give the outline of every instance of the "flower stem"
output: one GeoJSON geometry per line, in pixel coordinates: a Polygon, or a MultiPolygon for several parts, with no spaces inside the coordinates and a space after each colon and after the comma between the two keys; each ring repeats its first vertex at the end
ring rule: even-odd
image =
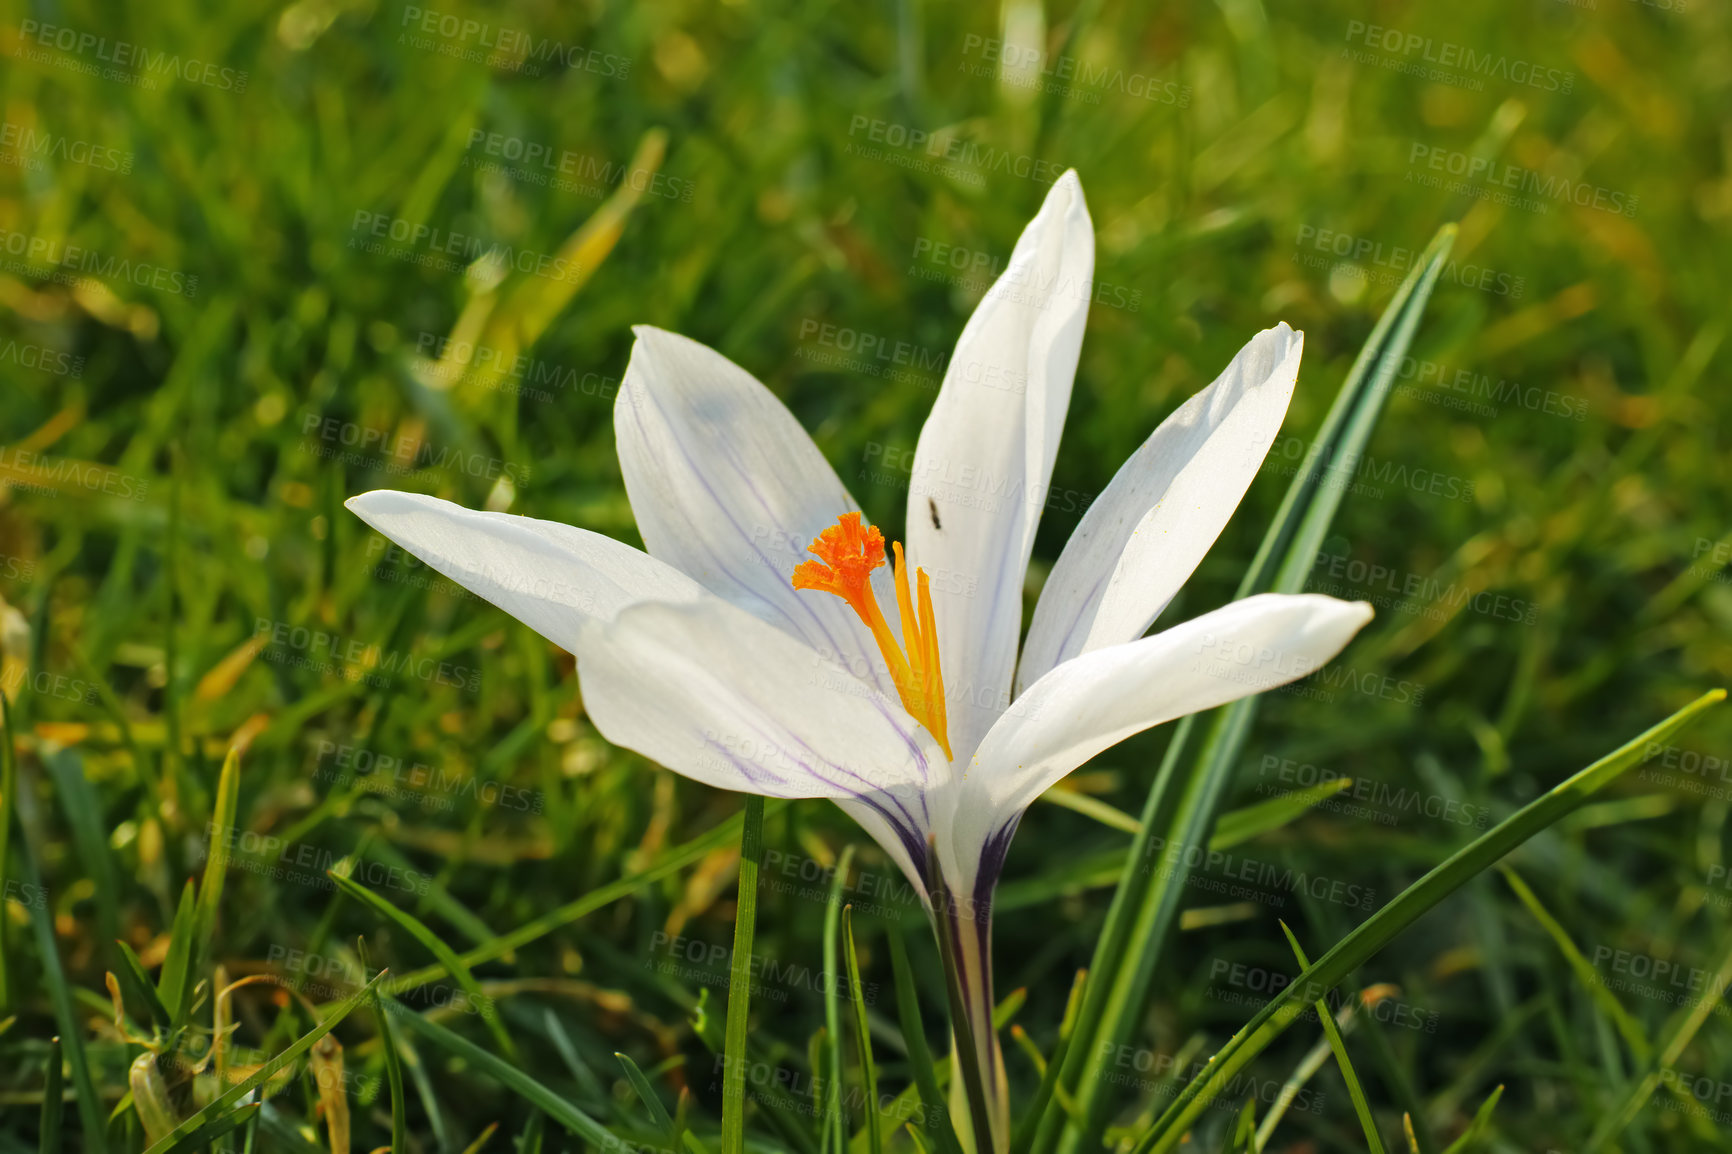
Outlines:
{"type": "Polygon", "coordinates": [[[934,929],[944,966],[954,1042],[953,1077],[961,1079],[975,1150],[982,1154],[1004,1154],[1008,1127],[1008,1107],[992,1017],[993,1002],[990,957],[990,911],[977,909],[977,903],[965,896],[953,894],[944,884],[935,846],[928,845],[928,890],[934,929]]]}

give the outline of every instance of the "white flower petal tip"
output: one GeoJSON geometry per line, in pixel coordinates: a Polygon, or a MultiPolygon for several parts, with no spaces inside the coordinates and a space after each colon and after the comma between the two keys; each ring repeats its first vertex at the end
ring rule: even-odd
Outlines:
{"type": "Polygon", "coordinates": [[[1261,594],[1248,597],[1149,637],[1092,651],[1058,665],[1028,688],[1000,718],[984,740],[966,781],[977,800],[959,807],[959,819],[988,826],[1020,811],[1044,790],[1101,751],[1152,726],[1272,689],[1315,673],[1343,649],[1372,617],[1372,606],[1316,594],[1261,594]]]}
{"type": "Polygon", "coordinates": [[[1005,268],[963,327],[936,401],[918,439],[909,488],[905,536],[910,566],[976,578],[933,588],[945,684],[969,690],[950,714],[952,749],[964,760],[1010,696],[1021,623],[1021,591],[1068,407],[1085,328],[1094,275],[1094,235],[1080,180],[1071,171],[1056,181],[1018,239],[1005,268]]]}
{"type": "Polygon", "coordinates": [[[646,603],[624,610],[610,622],[595,622],[583,628],[576,651],[586,713],[608,741],[634,750],[687,777],[723,788],[769,796],[869,800],[898,787],[932,788],[947,771],[942,751],[920,725],[877,691],[790,636],[734,606],[710,597],[701,603],[684,605],[646,603]]]}
{"type": "Polygon", "coordinates": [[[1172,412],[1131,456],[1084,515],[1049,576],[1038,603],[1018,672],[1019,691],[1070,657],[1140,637],[1187,580],[1227,524],[1258,473],[1287,413],[1303,352],[1303,334],[1282,323],[1253,336],[1214,381],[1172,412]]]}
{"type": "Polygon", "coordinates": [[[704,593],[693,580],[642,552],[606,536],[564,524],[510,514],[476,511],[423,494],[378,489],[350,498],[344,504],[365,523],[450,580],[499,607],[562,648],[573,653],[584,621],[611,618],[628,605],[645,600],[692,602],[704,593]]]}

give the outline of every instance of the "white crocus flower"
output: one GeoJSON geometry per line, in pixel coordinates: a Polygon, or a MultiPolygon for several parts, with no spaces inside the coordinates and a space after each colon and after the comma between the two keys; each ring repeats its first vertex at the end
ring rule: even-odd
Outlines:
{"type": "Polygon", "coordinates": [[[1146,728],[1299,679],[1336,654],[1371,616],[1370,606],[1314,595],[1254,595],[1151,636],[1143,636],[1219,535],[1261,465],[1290,403],[1303,337],[1283,324],[1256,335],[1215,381],[1167,417],[1087,510],[1047,580],[1018,660],[1025,574],[1071,392],[1093,279],[1093,233],[1078,178],[1067,172],[1018,241],[1007,270],[965,326],[912,461],[904,548],[886,568],[884,541],[793,415],[751,375],[707,347],[658,329],[641,327],[614,409],[619,461],[646,552],[583,529],[392,491],[369,492],[347,503],[366,522],[457,583],[488,599],[576,656],[586,712],[603,736],[684,775],[721,788],[778,797],[836,799],[899,864],[934,913],[962,1005],[952,1007],[958,1038],[972,1040],[975,1061],[963,1070],[1000,1151],[1008,1134],[1002,1062],[991,1026],[989,908],[1008,843],[1024,810],[1045,790],[1099,752],[1146,728]]]}

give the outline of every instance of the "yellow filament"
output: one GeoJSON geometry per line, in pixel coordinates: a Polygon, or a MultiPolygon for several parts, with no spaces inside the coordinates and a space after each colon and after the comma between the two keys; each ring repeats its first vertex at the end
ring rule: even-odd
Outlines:
{"type": "Polygon", "coordinates": [[[871,573],[885,562],[883,537],[878,528],[864,526],[859,513],[846,513],[814,540],[808,550],[818,559],[801,563],[792,574],[792,587],[832,593],[849,604],[869,628],[880,649],[905,708],[932,733],[948,757],[953,757],[947,737],[947,714],[928,577],[923,569],[917,570],[918,608],[910,589],[902,545],[895,542],[893,574],[903,642],[899,647],[871,587],[871,573]]]}

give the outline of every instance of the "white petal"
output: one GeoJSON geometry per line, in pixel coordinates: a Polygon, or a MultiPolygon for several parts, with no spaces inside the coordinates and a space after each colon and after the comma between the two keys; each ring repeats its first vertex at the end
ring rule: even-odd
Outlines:
{"type": "Polygon", "coordinates": [[[975,311],[961,334],[936,402],[919,438],[910,483],[907,531],[909,560],[930,573],[953,749],[964,759],[1008,701],[1020,630],[1023,581],[1068,404],[1086,319],[1094,265],[1092,228],[1079,180],[1069,171],[1056,184],[1018,242],[1006,270],[975,311]]]}
{"type": "Polygon", "coordinates": [[[1222,531],[1261,466],[1288,408],[1302,353],[1303,335],[1282,324],[1259,334],[1241,349],[1224,372],[1168,417],[1123,466],[1085,514],[1047,580],[1035,612],[1017,674],[1019,691],[1073,656],[1140,637],[1186,581],[1222,531]]]}
{"type": "Polygon", "coordinates": [[[1370,605],[1317,595],[1262,594],[1243,599],[1148,638],[1093,651],[1056,667],[1027,690],[987,735],[965,777],[965,799],[957,810],[957,843],[984,842],[991,832],[1090,757],[1146,728],[1282,685],[1310,674],[1335,655],[1373,615],[1370,605]]]}
{"type": "Polygon", "coordinates": [[[932,802],[948,786],[941,784],[934,789],[903,787],[856,799],[837,799],[835,803],[873,837],[902,871],[915,895],[923,902],[927,900],[926,877],[927,839],[937,828],[932,802]]]}
{"type": "Polygon", "coordinates": [[[684,606],[644,603],[621,612],[613,621],[586,626],[576,651],[586,711],[608,741],[634,750],[687,777],[722,788],[777,797],[858,798],[898,786],[921,786],[949,772],[941,748],[902,708],[784,632],[713,596],[684,606]]]}
{"type": "Polygon", "coordinates": [[[694,578],[705,588],[831,655],[887,693],[895,690],[869,632],[837,596],[793,590],[790,577],[813,539],[845,512],[859,509],[805,430],[781,402],[746,371],[699,342],[646,326],[638,326],[636,343],[614,407],[617,449],[627,491],[648,553],[694,578]]]}
{"type": "Polygon", "coordinates": [[[610,619],[630,604],[646,600],[690,602],[704,594],[696,581],[640,551],[603,535],[560,523],[507,514],[471,510],[434,497],[379,489],[349,499],[345,505],[365,522],[446,577],[496,605],[569,652],[575,653],[579,629],[586,620],[610,619]]]}

